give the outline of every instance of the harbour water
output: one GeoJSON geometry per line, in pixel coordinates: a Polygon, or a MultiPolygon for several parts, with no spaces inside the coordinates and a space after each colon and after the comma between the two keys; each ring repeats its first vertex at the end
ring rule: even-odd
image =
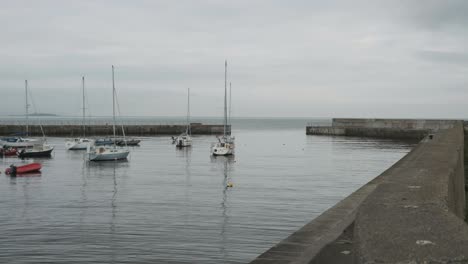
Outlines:
{"type": "Polygon", "coordinates": [[[4,169],[11,163],[31,162],[12,158],[2,159],[0,180],[0,263],[247,263],[382,172],[406,154],[414,144],[409,142],[356,138],[305,136],[305,127],[309,120],[297,119],[241,119],[233,121],[233,133],[236,137],[236,155],[230,158],[209,156],[209,145],[216,140],[214,136],[195,136],[191,148],[177,150],[169,137],[142,138],[141,147],[132,148],[128,162],[87,163],[82,152],[65,151],[63,138],[48,138],[49,143],[56,146],[52,159],[35,160],[43,163],[43,173],[35,176],[11,178],[3,174],[4,169]],[[233,188],[225,187],[232,182],[233,188]]]}

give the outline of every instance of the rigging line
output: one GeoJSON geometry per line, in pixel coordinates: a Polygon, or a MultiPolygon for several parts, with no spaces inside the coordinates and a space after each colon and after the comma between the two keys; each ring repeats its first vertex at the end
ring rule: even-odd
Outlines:
{"type": "MultiPolygon", "coordinates": [[[[31,103],[33,107],[34,111],[37,115],[38,112],[38,108],[37,110],[36,106],[33,95],[32,96],[32,91],[29,87],[28,92],[28,96],[30,97],[31,103]]],[[[42,134],[43,138],[45,138],[45,134],[43,129],[42,122],[39,122],[40,129],[42,134]]]]}
{"type": "Polygon", "coordinates": [[[91,112],[90,109],[88,93],[86,87],[85,88],[85,92],[84,90],[85,94],[85,106],[88,111],[87,111],[86,115],[88,116],[88,121],[87,119],[88,124],[86,125],[91,125],[91,119],[90,121],[91,116],[91,112]]]}
{"type": "MultiPolygon", "coordinates": [[[[117,107],[117,112],[119,116],[121,116],[120,107],[117,94],[117,92],[114,88],[115,100],[117,107]]],[[[124,142],[126,147],[128,148],[127,141],[125,135],[124,127],[123,122],[123,120],[121,120],[121,123],[120,121],[123,136],[124,142]]]]}

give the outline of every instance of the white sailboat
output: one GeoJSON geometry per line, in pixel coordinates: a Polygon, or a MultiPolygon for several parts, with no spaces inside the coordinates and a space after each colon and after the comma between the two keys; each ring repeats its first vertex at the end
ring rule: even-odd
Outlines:
{"type": "MultiPolygon", "coordinates": [[[[17,153],[18,157],[23,158],[46,157],[50,157],[54,149],[55,148],[47,143],[42,125],[43,124],[39,124],[42,135],[42,140],[36,139],[24,139],[20,138],[20,142],[17,143],[21,144],[27,144],[26,147],[17,153]]],[[[29,115],[28,108],[29,110],[28,97],[28,86],[27,80],[25,80],[26,102],[26,135],[30,134],[29,133],[29,124],[28,120],[29,115]]],[[[33,107],[35,107],[33,101],[33,107]]]]}
{"type": "Polygon", "coordinates": [[[176,147],[180,147],[178,148],[184,147],[188,147],[192,145],[191,131],[190,120],[190,88],[188,88],[188,95],[187,114],[187,124],[186,131],[180,135],[175,139],[176,147]]]}
{"type": "Polygon", "coordinates": [[[127,159],[130,152],[128,149],[117,148],[116,143],[116,130],[115,125],[116,127],[115,112],[115,98],[116,94],[115,90],[114,71],[114,66],[112,66],[112,81],[113,103],[113,140],[114,144],[110,147],[100,146],[97,147],[93,145],[88,147],[87,151],[88,161],[107,161],[122,160],[127,159]]]}
{"type": "Polygon", "coordinates": [[[83,137],[79,138],[69,139],[66,140],[65,145],[66,149],[69,150],[85,150],[95,142],[91,139],[86,138],[85,109],[85,79],[83,75],[82,80],[82,109],[83,115],[82,119],[83,131],[83,137]]]}
{"type": "Polygon", "coordinates": [[[235,141],[234,143],[235,138],[230,135],[232,134],[227,132],[228,123],[227,110],[227,61],[225,61],[225,85],[224,108],[224,124],[223,135],[222,137],[218,137],[217,136],[218,142],[212,144],[211,149],[211,154],[215,156],[222,156],[233,155],[235,152],[235,141]]]}
{"type": "Polygon", "coordinates": [[[26,128],[25,134],[26,138],[16,136],[0,138],[0,147],[9,148],[28,148],[32,147],[36,144],[42,143],[42,140],[36,139],[28,138],[29,134],[29,106],[30,106],[28,102],[28,82],[29,81],[25,80],[25,130],[26,128]]]}

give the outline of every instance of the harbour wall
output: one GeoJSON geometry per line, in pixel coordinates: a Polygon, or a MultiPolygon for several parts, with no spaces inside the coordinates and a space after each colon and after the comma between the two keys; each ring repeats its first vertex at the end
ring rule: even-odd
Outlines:
{"type": "MultiPolygon", "coordinates": [[[[381,123],[373,128],[368,125],[363,128],[376,129],[373,133],[382,129],[421,130],[427,134],[413,150],[387,170],[288,237],[253,260],[252,264],[271,263],[445,263],[468,263],[468,224],[464,221],[466,208],[465,177],[465,135],[462,121],[444,121],[439,124],[413,120],[411,124],[424,124],[424,126],[407,126],[409,120],[403,120],[401,129],[398,123],[393,120],[381,123]],[[388,128],[381,124],[391,124],[388,128]]],[[[333,121],[343,129],[344,124],[333,121]]]]}
{"type": "Polygon", "coordinates": [[[370,119],[348,118],[334,118],[332,121],[332,126],[306,126],[306,135],[348,136],[384,138],[393,139],[421,139],[430,132],[453,127],[457,120],[433,120],[411,119],[370,119]]]}
{"type": "MultiPolygon", "coordinates": [[[[131,136],[146,136],[169,135],[177,135],[186,131],[186,125],[129,125],[124,127],[125,134],[131,136]]],[[[83,127],[78,125],[43,125],[43,129],[46,136],[73,137],[83,136],[83,127]]],[[[191,126],[191,132],[195,135],[218,135],[223,134],[224,125],[209,125],[198,123],[193,123],[191,126]]],[[[113,134],[112,124],[105,124],[101,125],[91,125],[86,127],[86,135],[91,136],[108,136],[113,134]]],[[[0,136],[7,136],[25,132],[26,131],[24,126],[12,125],[0,125],[0,136]]],[[[40,126],[35,125],[33,126],[29,126],[29,136],[42,136],[42,134],[40,126]]],[[[122,131],[120,126],[116,126],[116,131],[117,135],[122,135],[122,131]]],[[[231,128],[229,125],[227,129],[229,133],[231,128]]]]}

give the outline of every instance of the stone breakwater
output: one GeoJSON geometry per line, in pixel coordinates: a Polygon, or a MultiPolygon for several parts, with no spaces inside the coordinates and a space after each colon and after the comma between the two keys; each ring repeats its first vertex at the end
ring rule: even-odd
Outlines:
{"type": "MultiPolygon", "coordinates": [[[[273,247],[262,254],[251,263],[441,263],[468,263],[468,226],[465,220],[466,203],[465,180],[465,137],[463,121],[449,120],[345,119],[334,119],[333,124],[325,134],[358,136],[354,131],[360,131],[360,136],[421,139],[420,143],[408,154],[386,171],[273,247]],[[398,136],[392,135],[395,130],[398,136]]],[[[307,127],[307,134],[318,134],[314,127],[307,127]]]]}
{"type": "MultiPolygon", "coordinates": [[[[146,136],[169,135],[176,135],[185,132],[186,128],[186,125],[129,125],[124,126],[125,134],[131,136],[146,136]]],[[[46,136],[71,137],[79,136],[83,135],[83,127],[78,125],[44,125],[42,127],[46,136]]],[[[218,135],[223,134],[224,125],[207,125],[199,123],[192,123],[191,128],[192,134],[199,135],[218,135]]],[[[112,124],[104,124],[100,125],[91,125],[86,127],[86,135],[91,136],[106,136],[113,135],[112,124]]],[[[0,125],[0,136],[6,136],[25,133],[25,126],[13,125],[0,125]]],[[[29,126],[29,136],[42,136],[42,132],[40,126],[35,125],[33,126],[29,126]]],[[[122,135],[121,126],[116,126],[117,134],[122,135]]],[[[230,126],[228,126],[228,131],[230,131],[230,126]]]]}

